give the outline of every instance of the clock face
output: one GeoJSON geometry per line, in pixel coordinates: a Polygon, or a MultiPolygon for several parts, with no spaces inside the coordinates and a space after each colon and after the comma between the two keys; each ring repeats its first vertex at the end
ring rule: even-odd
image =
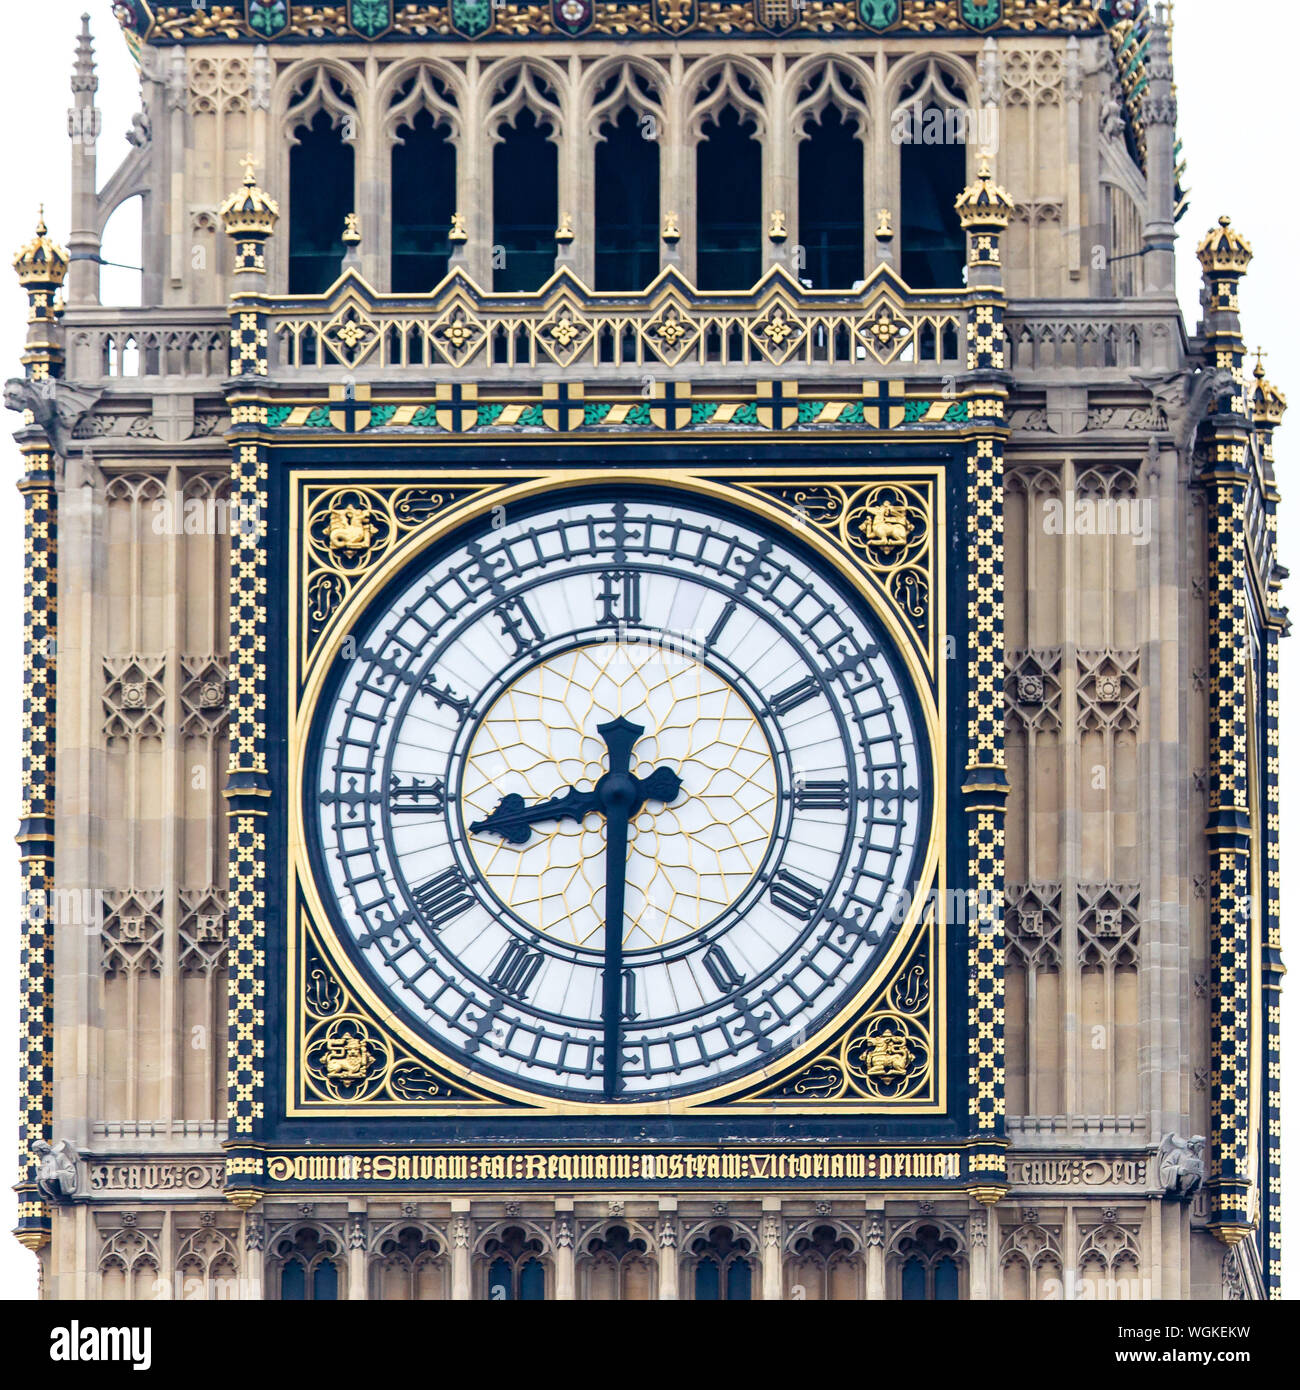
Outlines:
{"type": "Polygon", "coordinates": [[[582,492],[511,510],[503,524],[470,525],[371,604],[316,711],[305,778],[305,816],[318,885],[342,938],[391,1009],[470,1070],[564,1101],[655,1101],[715,1087],[775,1064],[852,1003],[898,930],[928,843],[931,768],[904,665],[858,596],[785,533],[721,504],[667,491],[619,500],[582,492]]]}

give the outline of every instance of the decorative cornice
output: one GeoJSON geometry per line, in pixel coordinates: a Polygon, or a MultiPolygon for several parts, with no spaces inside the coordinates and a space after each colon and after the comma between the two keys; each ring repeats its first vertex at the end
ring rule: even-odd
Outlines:
{"type": "Polygon", "coordinates": [[[763,0],[552,0],[548,3],[494,3],[490,0],[449,0],[440,4],[404,4],[389,0],[354,0],[331,4],[294,4],[287,0],[238,0],[234,3],[157,4],[149,0],[117,0],[113,8],[135,53],[142,43],[246,41],[376,41],[409,39],[454,41],[532,38],[636,38],[659,34],[674,37],[815,35],[1055,32],[1078,34],[1100,31],[1127,14],[1126,0],[813,0],[794,6],[763,0]]]}

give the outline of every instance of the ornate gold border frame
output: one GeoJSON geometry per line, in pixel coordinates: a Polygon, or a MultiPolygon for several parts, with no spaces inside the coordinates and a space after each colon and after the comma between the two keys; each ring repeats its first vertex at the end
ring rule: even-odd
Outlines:
{"type": "MultiPolygon", "coordinates": [[[[469,1068],[435,1050],[383,1001],[343,950],[330,951],[330,923],[309,870],[302,813],[302,758],[323,681],[353,618],[362,614],[375,590],[452,530],[500,506],[601,480],[590,471],[557,468],[482,470],[378,468],[358,480],[355,486],[418,485],[471,491],[390,547],[379,565],[351,590],[322,633],[307,670],[300,672],[306,544],[301,498],[304,483],[339,483],[338,471],[310,466],[286,469],[289,498],[290,619],[287,696],[289,783],[286,989],[303,989],[303,929],[312,930],[346,989],[397,1046],[474,1095],[496,1095],[499,1105],[465,1100],[416,1103],[309,1100],[304,1096],[304,1000],[290,993],[284,1019],[287,1116],[409,1118],[557,1114],[594,1116],[705,1113],[892,1114],[943,1113],[947,1104],[947,994],[945,925],[924,911],[931,890],[945,901],[948,791],[946,784],[946,662],[929,670],[914,633],[830,526],[791,526],[789,512],[764,499],[753,484],[825,485],[827,470],[798,467],[703,468],[690,470],[618,469],[619,482],[702,494],[744,508],[807,543],[860,593],[897,644],[918,698],[936,777],[931,827],[916,897],[886,957],[849,1007],[778,1064],[684,1099],[626,1106],[559,1101],[493,1080],[489,1086],[469,1068]],[[791,1076],[801,1062],[816,1062],[838,1033],[862,1021],[867,1006],[887,993],[901,964],[914,955],[925,927],[929,928],[932,1063],[926,1100],[855,1099],[826,1103],[727,1098],[791,1076]]],[[[947,625],[945,468],[938,463],[881,469],[845,468],[829,475],[844,485],[932,480],[933,631],[940,642],[947,625]]]]}

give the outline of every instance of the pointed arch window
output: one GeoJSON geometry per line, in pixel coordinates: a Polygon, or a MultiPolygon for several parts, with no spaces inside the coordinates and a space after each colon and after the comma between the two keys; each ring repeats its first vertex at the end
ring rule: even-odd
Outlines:
{"type": "Polygon", "coordinates": [[[456,209],[456,151],[448,124],[423,107],[397,128],[391,159],[392,218],[391,281],[393,293],[426,293],[446,275],[450,250],[448,236],[452,216],[456,209]]]}
{"type": "Polygon", "coordinates": [[[749,289],[759,279],[762,268],[762,150],[755,122],[728,105],[701,126],[702,137],[696,151],[696,281],[699,289],[749,289]]]}
{"type": "Polygon", "coordinates": [[[862,1265],[854,1242],[833,1227],[822,1225],[795,1241],[786,1264],[787,1297],[807,1301],[837,1300],[858,1300],[862,1265]]]}
{"type": "Polygon", "coordinates": [[[543,1247],[539,1239],[529,1238],[522,1228],[510,1227],[503,1230],[499,1238],[491,1238],[485,1243],[484,1252],[488,1259],[487,1272],[487,1297],[489,1301],[544,1301],[546,1297],[546,1270],[541,1258],[543,1247]]]}
{"type": "Polygon", "coordinates": [[[695,1301],[748,1301],[752,1299],[753,1271],[750,1242],[744,1237],[737,1238],[729,1227],[721,1226],[713,1229],[706,1238],[701,1237],[692,1243],[691,1249],[695,1259],[693,1290],[695,1301]]]}
{"type": "Polygon", "coordinates": [[[535,291],[554,271],[558,217],[558,160],[549,122],[523,106],[512,124],[503,125],[494,152],[493,183],[493,286],[497,292],[535,291]]]}
{"type": "Polygon", "coordinates": [[[321,107],[309,121],[299,124],[294,130],[295,142],[290,151],[289,293],[294,294],[321,294],[339,277],[344,249],[342,238],[347,215],[354,210],[354,151],[343,122],[321,107]]]}
{"type": "Polygon", "coordinates": [[[371,1264],[371,1297],[385,1301],[426,1300],[440,1300],[447,1297],[447,1264],[440,1242],[417,1227],[405,1227],[379,1242],[376,1259],[371,1264]]]}
{"type": "Polygon", "coordinates": [[[965,238],[954,204],[967,182],[967,142],[973,118],[963,88],[956,78],[933,61],[917,73],[904,88],[893,119],[893,135],[900,148],[900,212],[901,274],[912,288],[956,288],[964,283],[965,238]]]}
{"type": "Polygon", "coordinates": [[[305,1228],[292,1239],[281,1242],[275,1249],[279,1264],[279,1294],[281,1301],[334,1301],[339,1299],[340,1275],[337,1261],[338,1249],[336,1243],[310,1228],[305,1228]]]}
{"type": "Polygon", "coordinates": [[[595,152],[595,289],[600,290],[640,290],[659,272],[659,210],[660,148],[655,117],[625,106],[616,118],[603,122],[595,152]]]}
{"type": "Polygon", "coordinates": [[[805,256],[801,277],[814,289],[848,289],[864,277],[864,163],[861,136],[855,117],[843,114],[835,105],[826,106],[817,120],[809,116],[804,125],[804,136],[799,145],[799,240],[805,256]]]}
{"type": "Polygon", "coordinates": [[[588,1241],[581,1268],[581,1296],[594,1301],[643,1301],[652,1298],[653,1274],[646,1240],[639,1236],[634,1236],[627,1227],[615,1225],[588,1241]]]}
{"type": "Polygon", "coordinates": [[[898,1247],[900,1291],[902,1301],[956,1301],[960,1299],[960,1270],[957,1260],[957,1242],[955,1238],[943,1235],[936,1226],[924,1226],[900,1241],[898,1247]]]}

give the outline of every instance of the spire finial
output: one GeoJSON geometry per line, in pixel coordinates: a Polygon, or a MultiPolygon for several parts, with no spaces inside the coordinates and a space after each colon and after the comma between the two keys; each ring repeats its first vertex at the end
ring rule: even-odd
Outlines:
{"type": "Polygon", "coordinates": [[[80,31],[77,38],[71,87],[74,94],[93,93],[97,90],[98,83],[95,74],[94,44],[90,24],[90,15],[84,12],[80,31]]]}
{"type": "Polygon", "coordinates": [[[239,162],[244,171],[243,185],[247,187],[254,187],[256,183],[255,171],[258,163],[250,150],[239,162]]]}

